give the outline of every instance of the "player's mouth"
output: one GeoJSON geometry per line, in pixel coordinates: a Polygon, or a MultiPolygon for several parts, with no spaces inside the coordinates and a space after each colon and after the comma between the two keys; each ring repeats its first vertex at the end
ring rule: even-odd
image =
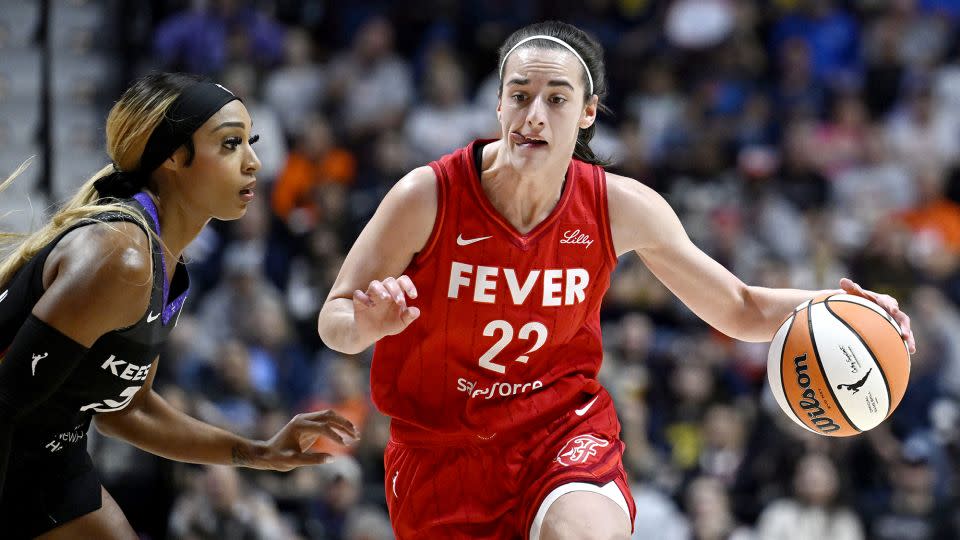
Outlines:
{"type": "Polygon", "coordinates": [[[256,181],[253,181],[245,186],[244,188],[239,191],[239,196],[243,202],[249,202],[253,200],[255,194],[254,189],[256,185],[256,181]]]}
{"type": "Polygon", "coordinates": [[[511,132],[510,136],[511,140],[515,145],[526,148],[534,148],[545,147],[549,144],[545,140],[532,136],[525,136],[517,132],[511,132]]]}

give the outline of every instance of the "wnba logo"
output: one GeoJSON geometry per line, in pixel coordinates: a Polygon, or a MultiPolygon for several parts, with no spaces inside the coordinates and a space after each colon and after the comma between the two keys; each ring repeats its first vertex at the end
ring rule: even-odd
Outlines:
{"type": "Polygon", "coordinates": [[[562,465],[567,466],[584,463],[597,454],[597,448],[602,448],[609,445],[609,441],[598,438],[592,435],[580,435],[569,440],[561,450],[555,460],[562,465]]]}

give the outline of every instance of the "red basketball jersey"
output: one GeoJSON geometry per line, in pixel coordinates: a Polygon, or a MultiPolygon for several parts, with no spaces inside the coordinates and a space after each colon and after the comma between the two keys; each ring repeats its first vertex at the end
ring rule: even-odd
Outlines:
{"type": "Polygon", "coordinates": [[[371,375],[372,398],[377,407],[392,419],[392,436],[399,442],[437,442],[445,440],[512,439],[523,436],[524,430],[548,424],[584,402],[583,392],[596,393],[600,387],[596,379],[602,360],[599,309],[616,262],[609,225],[604,169],[574,159],[569,166],[562,195],[550,215],[527,234],[521,234],[496,211],[483,192],[473,156],[474,146],[490,141],[477,141],[430,164],[437,176],[438,196],[437,218],[430,239],[405,272],[418,288],[418,298],[408,303],[421,308],[421,316],[400,334],[383,338],[376,344],[371,375]]]}

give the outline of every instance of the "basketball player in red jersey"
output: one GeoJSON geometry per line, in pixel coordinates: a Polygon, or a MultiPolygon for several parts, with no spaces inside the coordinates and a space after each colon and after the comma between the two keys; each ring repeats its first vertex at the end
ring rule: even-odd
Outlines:
{"type": "MultiPolygon", "coordinates": [[[[785,315],[800,303],[825,292],[748,287],[691,243],[671,207],[655,192],[634,180],[605,172],[588,146],[606,83],[600,46],[579,29],[562,22],[534,23],[514,33],[501,48],[499,118],[502,131],[500,140],[479,141],[408,174],[391,190],[350,251],[319,318],[319,334],[330,348],[356,354],[376,342],[371,378],[373,401],[391,420],[391,439],[385,454],[387,498],[393,526],[399,539],[629,539],[634,508],[621,461],[620,427],[609,395],[596,380],[602,357],[599,308],[618,257],[632,250],[695,313],[728,336],[747,341],[769,341],[785,315]]],[[[842,288],[877,301],[899,321],[911,351],[914,347],[908,320],[891,297],[873,294],[844,279],[842,288]]]]}

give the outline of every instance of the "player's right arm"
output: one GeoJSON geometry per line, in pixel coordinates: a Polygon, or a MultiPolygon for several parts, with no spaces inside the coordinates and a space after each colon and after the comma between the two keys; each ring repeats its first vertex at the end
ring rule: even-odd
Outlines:
{"type": "Polygon", "coordinates": [[[399,333],[419,316],[419,308],[406,306],[406,297],[416,298],[416,287],[408,277],[401,274],[409,265],[413,258],[428,242],[437,214],[437,178],[431,167],[420,167],[407,174],[390,190],[350,250],[318,318],[318,333],[328,347],[351,355],[363,351],[382,337],[399,333]]]}
{"type": "Polygon", "coordinates": [[[93,343],[105,333],[134,324],[142,317],[148,303],[152,285],[151,257],[147,237],[137,225],[123,222],[95,224],[77,229],[66,236],[58,243],[45,262],[43,273],[44,292],[13,339],[0,366],[0,491],[2,489],[14,431],[18,421],[50,397],[80,363],[93,343]]]}

